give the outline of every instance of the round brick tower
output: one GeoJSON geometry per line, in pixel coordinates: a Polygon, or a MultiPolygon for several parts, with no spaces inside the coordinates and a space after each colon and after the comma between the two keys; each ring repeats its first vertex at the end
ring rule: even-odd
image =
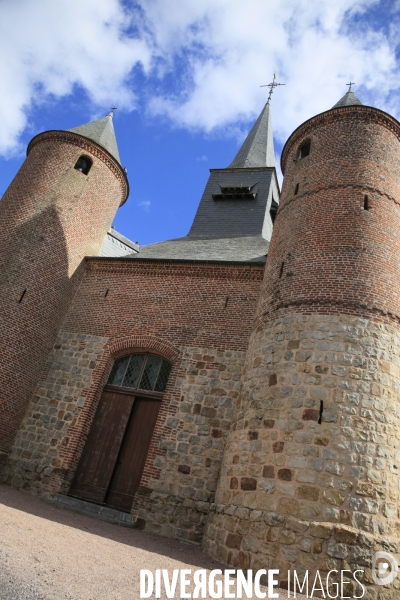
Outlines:
{"type": "MultiPolygon", "coordinates": [[[[49,131],[38,135],[29,143],[27,158],[0,202],[0,305],[0,337],[0,456],[5,459],[31,396],[44,369],[48,355],[79,280],[84,257],[88,255],[97,255],[117,209],[128,197],[128,185],[125,173],[120,164],[111,115],[70,131],[49,131]]],[[[29,437],[25,455],[29,455],[29,437]]]]}
{"type": "Polygon", "coordinates": [[[282,153],[283,190],[267,260],[264,283],[248,351],[236,421],[229,436],[218,489],[205,540],[206,549],[219,559],[241,568],[278,568],[283,586],[289,570],[325,573],[332,569],[364,569],[364,585],[369,585],[372,555],[378,550],[398,551],[399,450],[400,428],[400,123],[383,111],[362,105],[350,91],[335,107],[303,123],[289,138],[282,153]]]}

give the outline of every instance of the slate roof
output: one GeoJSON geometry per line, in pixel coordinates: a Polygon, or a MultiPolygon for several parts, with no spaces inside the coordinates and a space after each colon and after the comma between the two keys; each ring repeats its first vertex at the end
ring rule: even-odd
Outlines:
{"type": "Polygon", "coordinates": [[[358,105],[362,105],[362,103],[356,96],[353,91],[349,91],[331,108],[335,108],[343,106],[358,105]]]}
{"type": "Polygon", "coordinates": [[[269,210],[273,202],[279,201],[279,191],[275,171],[275,160],[269,103],[267,103],[230,166],[224,169],[212,169],[191,228],[187,236],[139,247],[138,252],[133,252],[124,258],[135,260],[141,259],[225,262],[242,262],[265,263],[272,227],[272,221],[269,210]]]}
{"type": "MultiPolygon", "coordinates": [[[[276,187],[273,169],[264,167],[263,169],[212,169],[191,227],[188,237],[201,238],[216,238],[261,236],[264,229],[266,219],[270,219],[267,212],[271,186],[276,187]],[[256,194],[255,199],[225,199],[215,200],[213,196],[221,193],[221,186],[241,187],[241,185],[251,187],[251,192],[256,194]]],[[[274,195],[277,202],[279,199],[277,190],[274,195]]]]}
{"type": "Polygon", "coordinates": [[[111,113],[105,117],[71,129],[69,131],[83,136],[92,140],[104,148],[120,163],[120,159],[113,123],[112,115],[111,113]]]}
{"type": "Polygon", "coordinates": [[[170,240],[140,247],[139,253],[130,255],[129,258],[136,259],[149,258],[202,261],[214,261],[265,262],[265,258],[269,247],[269,242],[260,236],[253,236],[249,237],[203,238],[197,239],[185,237],[170,240]]]}
{"type": "Polygon", "coordinates": [[[236,155],[234,159],[228,168],[275,167],[275,159],[273,139],[270,109],[270,103],[267,102],[260,115],[247,136],[243,144],[236,155]]]}

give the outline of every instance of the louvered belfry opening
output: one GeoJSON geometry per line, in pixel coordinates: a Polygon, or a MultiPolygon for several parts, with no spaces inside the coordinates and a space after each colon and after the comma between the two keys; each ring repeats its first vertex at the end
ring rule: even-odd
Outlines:
{"type": "Polygon", "coordinates": [[[136,353],[119,358],[115,361],[98,406],[69,494],[76,497],[99,504],[103,504],[126,512],[130,512],[135,494],[139,486],[168,378],[172,367],[171,363],[160,356],[147,353],[136,353]]]}

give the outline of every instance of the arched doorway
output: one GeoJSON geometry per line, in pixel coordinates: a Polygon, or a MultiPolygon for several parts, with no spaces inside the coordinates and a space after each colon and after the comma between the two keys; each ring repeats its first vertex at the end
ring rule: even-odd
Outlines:
{"type": "Polygon", "coordinates": [[[69,495],[129,512],[142,475],[152,436],[171,367],[168,361],[159,356],[146,353],[140,353],[122,357],[115,361],[102,395],[70,490],[69,495]]]}

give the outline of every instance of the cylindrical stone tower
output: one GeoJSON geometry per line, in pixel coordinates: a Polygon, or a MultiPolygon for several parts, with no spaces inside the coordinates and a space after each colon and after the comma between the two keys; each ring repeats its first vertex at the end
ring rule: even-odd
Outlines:
{"type": "MultiPolygon", "coordinates": [[[[238,568],[278,568],[283,586],[289,569],[298,573],[347,569],[364,569],[364,585],[371,584],[371,557],[377,550],[398,551],[399,529],[400,345],[400,123],[382,111],[362,105],[351,91],[332,109],[305,122],[289,138],[282,153],[283,191],[268,256],[262,293],[247,355],[237,418],[229,435],[219,486],[205,538],[206,551],[238,568]]],[[[376,591],[371,588],[366,597],[377,598],[376,591]]]]}
{"type": "Polygon", "coordinates": [[[27,158],[0,202],[0,335],[0,457],[5,458],[45,364],[56,335],[79,280],[83,258],[87,255],[97,255],[117,209],[128,197],[128,185],[126,176],[120,164],[111,115],[72,131],[49,131],[36,136],[29,145],[27,158]]]}

